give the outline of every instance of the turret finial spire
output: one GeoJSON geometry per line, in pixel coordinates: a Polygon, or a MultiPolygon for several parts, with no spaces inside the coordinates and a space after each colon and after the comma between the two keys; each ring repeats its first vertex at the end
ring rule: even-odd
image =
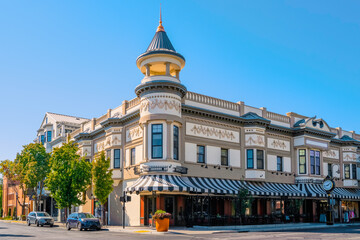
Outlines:
{"type": "Polygon", "coordinates": [[[164,27],[162,25],[162,20],[161,7],[161,3],[160,5],[160,14],[159,25],[156,32],[160,32],[161,31],[165,32],[164,27]]]}

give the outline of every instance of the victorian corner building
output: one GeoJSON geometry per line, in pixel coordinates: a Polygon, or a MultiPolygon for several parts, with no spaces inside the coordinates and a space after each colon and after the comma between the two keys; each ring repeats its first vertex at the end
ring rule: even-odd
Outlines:
{"type": "MultiPolygon", "coordinates": [[[[135,90],[136,98],[124,102],[116,108],[108,110],[105,115],[90,120],[81,118],[47,113],[49,119],[53,119],[51,123],[44,121],[38,133],[38,141],[49,144],[49,150],[65,141],[67,133],[79,144],[81,155],[91,160],[103,150],[111,160],[111,170],[113,168],[114,188],[105,207],[108,214],[108,223],[113,226],[122,224],[122,204],[119,199],[125,191],[132,199],[126,203],[125,217],[126,225],[135,226],[148,225],[152,214],[159,208],[172,214],[170,225],[239,225],[239,220],[236,201],[238,192],[242,189],[248,190],[253,200],[250,207],[246,209],[246,223],[273,223],[285,221],[296,222],[321,222],[327,209],[327,194],[321,185],[325,177],[329,176],[334,179],[336,186],[331,195],[334,200],[335,221],[342,222],[351,216],[355,219],[359,217],[360,192],[358,186],[359,169],[357,165],[360,152],[360,135],[354,132],[331,127],[323,119],[305,116],[292,112],[283,115],[269,111],[265,108],[250,107],[243,102],[231,102],[191,92],[181,82],[180,72],[185,67],[185,59],[173,46],[160,22],[154,37],[146,51],[137,58],[136,65],[145,76],[135,90]]],[[[79,207],[79,211],[95,213],[97,204],[90,189],[87,194],[87,203],[79,207]]]]}

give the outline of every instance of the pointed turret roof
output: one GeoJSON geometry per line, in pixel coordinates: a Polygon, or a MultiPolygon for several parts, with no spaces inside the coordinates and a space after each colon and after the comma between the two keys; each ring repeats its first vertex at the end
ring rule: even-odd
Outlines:
{"type": "Polygon", "coordinates": [[[181,54],[177,53],[166,33],[162,24],[161,7],[160,9],[160,16],[159,25],[155,34],[145,53],[141,54],[137,59],[138,60],[143,57],[146,56],[153,54],[170,54],[179,57],[185,61],[185,59],[181,54]]]}

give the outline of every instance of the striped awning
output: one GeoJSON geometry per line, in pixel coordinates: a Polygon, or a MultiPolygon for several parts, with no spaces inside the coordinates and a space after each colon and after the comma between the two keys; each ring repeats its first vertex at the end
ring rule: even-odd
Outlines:
{"type": "MultiPolygon", "coordinates": [[[[325,190],[323,189],[322,184],[306,183],[302,183],[298,184],[299,189],[304,191],[306,192],[308,197],[327,198],[328,196],[325,190]]],[[[332,197],[343,199],[360,199],[360,192],[356,189],[335,188],[332,193],[332,197]]]]}
{"type": "Polygon", "coordinates": [[[299,190],[296,186],[297,185],[280,183],[258,182],[242,181],[238,180],[222,179],[211,178],[191,177],[183,177],[184,181],[190,185],[192,185],[199,189],[204,193],[219,194],[238,194],[239,189],[247,189],[251,195],[258,196],[288,196],[292,197],[301,196],[306,196],[305,192],[299,190]]]}
{"type": "Polygon", "coordinates": [[[200,190],[184,182],[182,178],[180,176],[170,175],[144,175],[139,178],[131,187],[126,188],[126,192],[135,192],[150,191],[148,192],[155,191],[167,191],[190,192],[200,192],[200,190]]]}

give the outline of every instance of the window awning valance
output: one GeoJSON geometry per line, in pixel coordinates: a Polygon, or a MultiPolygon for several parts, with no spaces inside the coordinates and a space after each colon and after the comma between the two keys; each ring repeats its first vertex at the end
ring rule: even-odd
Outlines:
{"type": "MultiPolygon", "coordinates": [[[[326,192],[323,188],[321,184],[307,183],[302,183],[298,184],[299,189],[306,192],[308,197],[323,198],[327,198],[328,196],[326,192]]],[[[335,188],[332,193],[332,197],[336,198],[345,199],[360,199],[360,194],[359,190],[355,189],[335,188]]]]}

